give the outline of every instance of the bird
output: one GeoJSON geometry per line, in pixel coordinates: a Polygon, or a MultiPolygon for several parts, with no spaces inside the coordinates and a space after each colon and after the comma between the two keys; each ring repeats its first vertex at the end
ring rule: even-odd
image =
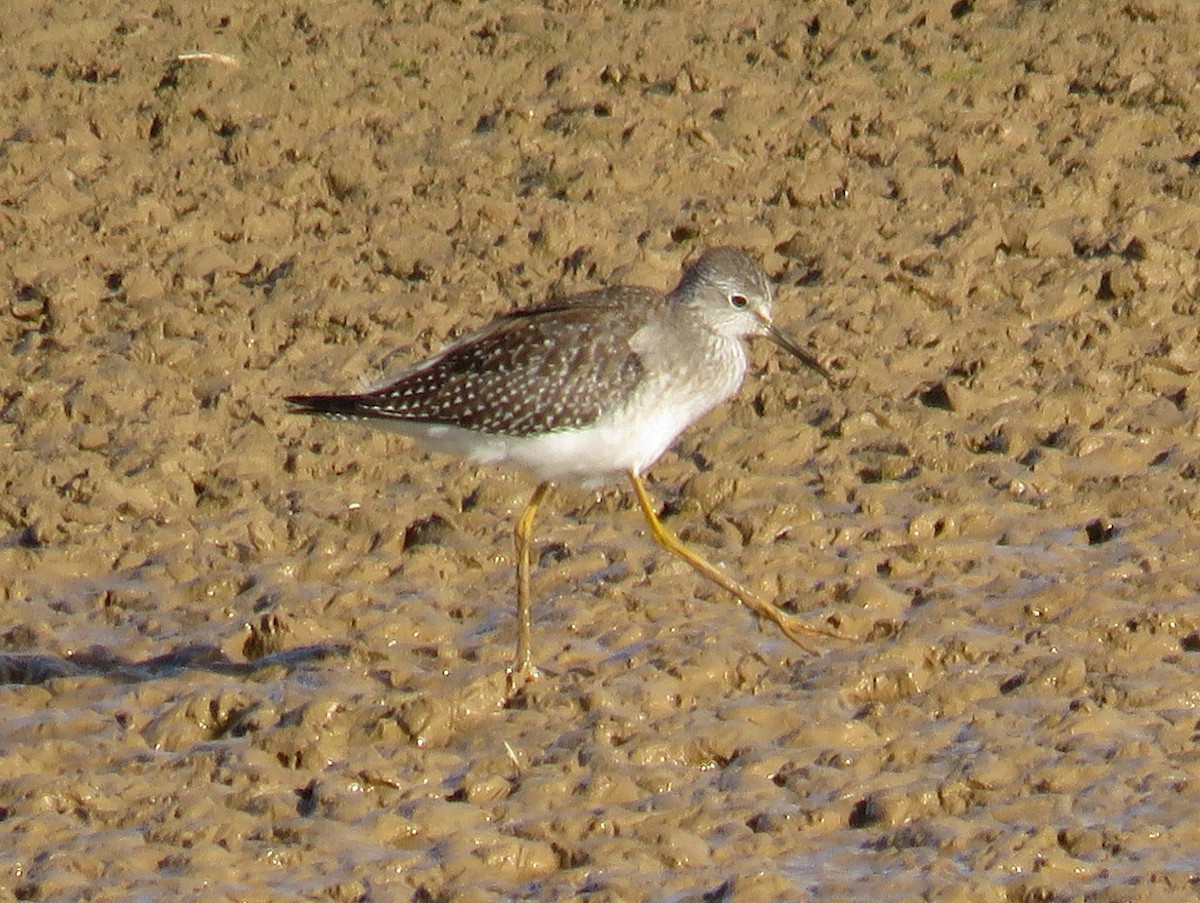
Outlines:
{"type": "Polygon", "coordinates": [[[653,539],[808,651],[804,636],[830,635],[751,592],[688,546],[660,520],[642,477],[690,425],[738,391],[750,365],[745,339],[766,337],[833,386],[832,374],[815,357],[772,323],[773,285],[761,266],[742,249],[722,245],[705,251],[687,267],[671,292],[621,285],[592,290],[505,313],[374,388],[355,394],[290,395],[285,398],[295,412],[383,427],[411,437],[428,448],[480,465],[505,465],[535,477],[536,489],[515,524],[518,642],[506,679],[513,692],[540,674],[532,658],[530,564],[534,519],[556,482],[593,488],[628,479],[653,539]]]}

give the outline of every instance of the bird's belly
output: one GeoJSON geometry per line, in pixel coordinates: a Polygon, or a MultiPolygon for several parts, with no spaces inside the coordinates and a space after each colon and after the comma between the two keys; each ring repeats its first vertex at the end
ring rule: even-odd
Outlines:
{"type": "Polygon", "coordinates": [[[630,471],[641,472],[650,467],[675,440],[686,424],[666,424],[618,422],[607,424],[603,422],[593,427],[580,430],[565,430],[533,437],[504,439],[503,457],[497,462],[511,464],[536,475],[539,479],[563,482],[579,482],[589,486],[602,485],[622,478],[630,471]]]}
{"type": "Polygon", "coordinates": [[[653,465],[687,427],[723,399],[663,405],[637,405],[604,418],[586,429],[558,431],[533,437],[496,437],[500,441],[485,448],[478,448],[471,458],[482,463],[508,463],[534,474],[541,480],[579,482],[587,486],[602,485],[622,478],[630,471],[641,473],[653,465]]]}

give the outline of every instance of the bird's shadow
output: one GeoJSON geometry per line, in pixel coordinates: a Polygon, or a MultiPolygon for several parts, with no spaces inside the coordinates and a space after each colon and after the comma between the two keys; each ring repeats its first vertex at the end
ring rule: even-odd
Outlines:
{"type": "Polygon", "coordinates": [[[63,678],[100,677],[123,683],[136,683],[159,679],[186,671],[203,671],[245,678],[268,668],[281,667],[289,671],[310,663],[349,654],[349,646],[344,644],[316,644],[269,653],[251,661],[234,661],[214,645],[198,643],[181,646],[167,653],[140,661],[134,661],[119,655],[102,646],[67,656],[36,652],[0,653],[0,685],[38,685],[63,678]]]}

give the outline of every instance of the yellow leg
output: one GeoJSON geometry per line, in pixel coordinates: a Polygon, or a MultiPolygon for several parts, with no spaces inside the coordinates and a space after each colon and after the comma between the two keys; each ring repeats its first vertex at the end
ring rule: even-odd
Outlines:
{"type": "Polygon", "coordinates": [[[787,637],[807,652],[815,652],[800,637],[805,636],[821,636],[837,638],[835,634],[811,627],[798,618],[759,598],[686,546],[658,517],[641,478],[636,472],[630,471],[629,476],[642,511],[648,523],[653,537],[658,544],[681,558],[697,571],[724,589],[757,614],[776,624],[787,637]]]}
{"type": "Polygon", "coordinates": [[[508,672],[509,690],[514,691],[530,679],[537,676],[537,669],[532,665],[531,648],[531,611],[530,593],[531,541],[533,524],[539,508],[552,486],[551,482],[542,482],[537,488],[517,522],[514,532],[517,559],[518,621],[517,643],[514,661],[508,672]]]}

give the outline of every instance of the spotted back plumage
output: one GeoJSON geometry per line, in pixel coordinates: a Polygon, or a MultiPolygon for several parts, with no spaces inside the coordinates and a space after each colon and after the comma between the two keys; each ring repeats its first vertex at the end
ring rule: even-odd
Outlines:
{"type": "Polygon", "coordinates": [[[639,324],[637,317],[596,316],[604,308],[620,311],[662,302],[662,296],[632,287],[588,292],[560,302],[506,314],[484,328],[457,341],[431,359],[404,372],[382,388],[356,396],[304,396],[294,400],[308,408],[344,417],[393,420],[458,427],[480,433],[520,437],[586,427],[619,406],[635,389],[644,372],[642,361],[629,342],[639,324]]]}

